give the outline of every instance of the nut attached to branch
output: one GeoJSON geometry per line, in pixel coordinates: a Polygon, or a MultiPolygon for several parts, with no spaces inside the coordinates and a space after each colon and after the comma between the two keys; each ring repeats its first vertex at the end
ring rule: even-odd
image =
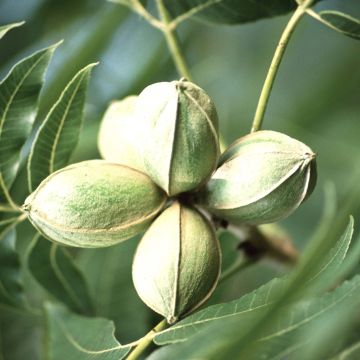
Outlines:
{"type": "Polygon", "coordinates": [[[184,206],[176,202],[167,209],[158,217],[147,231],[138,246],[133,263],[133,279],[136,290],[143,301],[152,309],[166,318],[169,323],[173,323],[183,316],[197,308],[209,297],[215,288],[220,274],[221,256],[219,244],[212,226],[206,218],[195,210],[184,206]]]}

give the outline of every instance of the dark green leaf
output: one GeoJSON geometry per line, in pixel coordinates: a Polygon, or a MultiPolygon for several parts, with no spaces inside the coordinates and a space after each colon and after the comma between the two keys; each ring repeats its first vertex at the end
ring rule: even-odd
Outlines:
{"type": "Polygon", "coordinates": [[[0,39],[10,30],[14,28],[18,27],[24,24],[24,22],[17,22],[19,23],[14,23],[1,26],[0,27],[0,39]]]}
{"type": "Polygon", "coordinates": [[[91,70],[95,64],[90,64],[78,72],[67,86],[39,129],[33,144],[28,162],[28,179],[30,192],[36,189],[40,182],[50,174],[68,164],[71,155],[78,141],[83,120],[83,111],[85,103],[86,91],[91,70]]]}
{"type": "Polygon", "coordinates": [[[335,11],[325,10],[327,11],[322,11],[318,13],[318,14],[312,11],[310,13],[312,16],[324,24],[337,31],[345,35],[358,40],[360,39],[360,20],[353,17],[347,14],[341,12],[335,11]]]}
{"type": "Polygon", "coordinates": [[[40,318],[19,309],[0,306],[0,360],[37,360],[42,359],[41,352],[43,341],[41,334],[40,318]]]}
{"type": "Polygon", "coordinates": [[[93,359],[104,360],[119,360],[124,358],[130,350],[130,346],[121,346],[118,341],[114,338],[114,326],[112,322],[108,320],[100,318],[88,318],[71,313],[62,307],[50,304],[45,306],[47,324],[46,345],[46,359],[51,360],[57,360],[61,359],[72,360],[89,360],[93,359]]]}
{"type": "Polygon", "coordinates": [[[37,234],[34,238],[29,248],[28,259],[28,267],[31,273],[41,286],[59,301],[67,305],[69,308],[82,313],[91,314],[93,311],[92,301],[89,294],[86,282],[82,273],[75,264],[65,249],[58,245],[53,244],[46,239],[37,234]]]}
{"type": "Polygon", "coordinates": [[[202,20],[223,24],[237,24],[275,16],[287,13],[295,9],[297,5],[294,0],[184,0],[165,0],[164,2],[166,7],[169,11],[173,18],[179,16],[187,18],[193,15],[202,20]]]}
{"type": "Polygon", "coordinates": [[[22,282],[21,266],[18,255],[15,250],[15,243],[16,235],[15,231],[10,231],[0,242],[0,304],[3,304],[16,307],[20,307],[24,305],[24,298],[22,282]]]}
{"type": "Polygon", "coordinates": [[[140,300],[133,286],[131,273],[132,259],[138,242],[138,238],[134,238],[112,247],[95,249],[81,249],[78,259],[78,263],[86,277],[95,302],[96,314],[110,319],[114,321],[116,326],[116,336],[123,342],[127,342],[139,338],[149,331],[154,325],[152,321],[153,312],[140,300]]]}
{"type": "Polygon", "coordinates": [[[14,179],[18,170],[21,149],[30,133],[36,114],[39,96],[44,80],[44,76],[50,60],[54,51],[58,44],[57,44],[40,51],[22,60],[12,68],[7,76],[0,84],[0,190],[0,202],[9,202],[6,194],[14,179]]]}

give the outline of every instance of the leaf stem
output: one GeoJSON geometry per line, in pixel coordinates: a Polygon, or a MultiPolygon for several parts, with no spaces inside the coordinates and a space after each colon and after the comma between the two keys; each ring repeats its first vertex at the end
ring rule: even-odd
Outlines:
{"type": "Polygon", "coordinates": [[[129,355],[126,360],[137,360],[143,353],[152,343],[152,341],[157,332],[164,330],[167,326],[168,325],[166,319],[164,319],[158,324],[148,333],[141,339],[139,340],[138,344],[134,349],[129,355]]]}
{"type": "Polygon", "coordinates": [[[171,25],[171,18],[167,10],[164,5],[163,0],[156,0],[157,8],[162,22],[164,26],[161,29],[164,33],[167,44],[176,67],[180,75],[184,77],[189,81],[193,81],[189,70],[183,54],[181,49],[178,37],[175,30],[171,25]]]}
{"type": "Polygon", "coordinates": [[[312,4],[313,0],[307,0],[298,2],[298,6],[296,10],[293,14],[286,26],[282,34],[276,49],[271,63],[266,77],[260,95],[252,125],[251,132],[254,132],[260,130],[262,125],[263,120],[266,109],[274,82],[276,76],[285,51],[292,34],[294,31],[299,21],[306,12],[307,8],[312,4]]]}

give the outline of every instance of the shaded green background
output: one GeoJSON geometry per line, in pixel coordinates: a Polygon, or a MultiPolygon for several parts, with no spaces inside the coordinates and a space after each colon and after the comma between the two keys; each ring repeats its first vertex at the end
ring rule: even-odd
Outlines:
{"type": "MultiPolygon", "coordinates": [[[[26,20],[24,26],[9,33],[0,43],[0,74],[2,79],[14,63],[37,49],[64,39],[63,45],[57,50],[47,75],[47,84],[42,94],[41,108],[38,121],[42,120],[64,86],[80,67],[94,61],[101,61],[92,76],[86,110],[86,119],[80,143],[72,162],[99,157],[96,145],[97,132],[102,114],[111,100],[138,93],[146,86],[154,82],[178,78],[160,31],[152,28],[142,19],[121,6],[97,0],[0,0],[0,24],[26,20]]],[[[329,181],[334,182],[341,206],[351,192],[351,209],[357,224],[360,207],[360,43],[335,32],[306,16],[297,28],[288,48],[272,93],[263,128],[284,132],[308,144],[318,155],[318,185],[312,197],[294,214],[283,223],[300,248],[304,247],[321,216],[324,184],[329,181]]],[[[197,83],[213,97],[219,113],[221,131],[228,144],[249,131],[260,90],[280,34],[287,21],[287,16],[236,26],[215,26],[189,20],[180,26],[179,33],[191,71],[197,83]]],[[[265,281],[284,269],[265,263],[248,270],[236,277],[226,289],[220,288],[216,299],[229,300],[265,281]]],[[[124,319],[118,335],[121,340],[134,340],[136,335],[140,336],[146,326],[135,327],[132,323],[131,296],[123,298],[115,296],[118,302],[116,306],[128,306],[128,317],[124,319]]],[[[355,0],[328,0],[318,5],[317,9],[338,9],[360,18],[360,3],[355,0]]],[[[40,357],[35,344],[41,340],[40,330],[30,320],[30,331],[25,331],[36,339],[28,359],[40,357]]],[[[29,320],[10,320],[13,333],[21,337],[29,320]]],[[[90,272],[97,268],[89,268],[89,261],[94,253],[85,249],[78,263],[90,272]]],[[[118,267],[114,258],[113,271],[130,272],[131,261],[118,267]]],[[[130,257],[134,248],[133,244],[125,246],[130,257]]],[[[149,323],[157,321],[152,314],[146,313],[149,323]]],[[[141,317],[137,310],[133,310],[134,317],[141,317]]],[[[21,199],[21,182],[17,186],[21,199]]]]}

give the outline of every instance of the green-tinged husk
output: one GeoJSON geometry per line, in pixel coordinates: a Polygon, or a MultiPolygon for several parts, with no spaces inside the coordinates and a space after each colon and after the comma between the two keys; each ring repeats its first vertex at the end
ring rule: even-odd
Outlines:
{"type": "Polygon", "coordinates": [[[243,137],[230,146],[220,158],[219,167],[200,196],[200,200],[211,212],[220,217],[235,223],[259,224],[274,222],[284,218],[291,214],[313,190],[316,180],[316,172],[315,155],[311,149],[304,144],[286,135],[272,131],[259,131],[243,137]]]}
{"type": "Polygon", "coordinates": [[[205,217],[195,210],[175,202],[158,217],[147,231],[139,244],[134,258],[133,269],[133,279],[135,287],[141,299],[152,309],[166,318],[169,323],[173,323],[183,316],[200,306],[211,294],[215,288],[220,274],[221,255],[218,241],[213,227],[205,217]]]}
{"type": "Polygon", "coordinates": [[[144,89],[139,96],[137,104],[137,111],[138,121],[142,124],[139,129],[141,133],[142,154],[145,172],[171,196],[184,192],[193,190],[204,184],[209,178],[215,169],[219,154],[218,129],[218,121],[215,107],[211,99],[203,90],[192,83],[184,80],[169,82],[162,82],[151,85],[144,89]]]}
{"type": "Polygon", "coordinates": [[[137,135],[139,131],[139,126],[135,116],[135,109],[137,100],[137,96],[129,96],[119,101],[115,101],[110,104],[103,117],[98,136],[98,145],[99,151],[103,159],[125,165],[141,171],[143,167],[139,148],[139,144],[137,144],[137,135]]]}
{"type": "Polygon", "coordinates": [[[48,176],[31,195],[27,198],[23,207],[33,225],[45,236],[51,240],[61,244],[79,247],[103,247],[112,245],[127,239],[145,230],[152,220],[163,207],[166,201],[166,194],[154,184],[148,176],[131,168],[102,160],[91,160],[82,162],[68,166],[48,176]]]}

